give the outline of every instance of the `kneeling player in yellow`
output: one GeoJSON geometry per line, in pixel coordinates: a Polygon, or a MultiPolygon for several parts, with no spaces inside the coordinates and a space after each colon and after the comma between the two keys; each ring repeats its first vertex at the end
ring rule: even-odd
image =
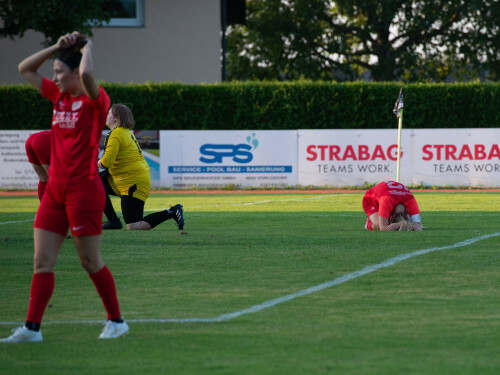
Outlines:
{"type": "Polygon", "coordinates": [[[178,204],[169,209],[151,214],[143,217],[145,201],[149,195],[151,186],[149,167],[142,153],[140,146],[131,130],[135,124],[131,110],[123,104],[115,104],[109,110],[105,124],[112,130],[106,137],[103,157],[98,162],[98,167],[107,169],[101,176],[106,192],[106,206],[104,212],[109,221],[103,224],[103,229],[121,229],[122,225],[113,208],[109,195],[115,195],[121,197],[121,206],[124,219],[129,230],[148,230],[173,217],[179,229],[183,229],[184,219],[182,205],[178,204]]]}

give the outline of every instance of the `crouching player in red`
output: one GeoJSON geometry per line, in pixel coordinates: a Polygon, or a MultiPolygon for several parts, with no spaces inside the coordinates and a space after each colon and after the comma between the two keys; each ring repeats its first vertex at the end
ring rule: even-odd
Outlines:
{"type": "Polygon", "coordinates": [[[400,230],[405,230],[422,231],[422,226],[419,207],[413,195],[403,184],[392,181],[386,181],[378,184],[367,191],[364,196],[362,203],[363,209],[367,216],[365,228],[369,230],[391,231],[400,230]]]}
{"type": "Polygon", "coordinates": [[[25,325],[14,330],[12,335],[0,341],[7,343],[43,341],[40,327],[44,312],[54,290],[54,269],[59,251],[70,227],[81,263],[94,284],[107,312],[107,322],[99,338],[106,339],[120,337],[130,330],[121,315],[113,276],[102,260],[100,249],[102,229],[102,218],[105,202],[105,191],[99,178],[96,164],[99,142],[110,103],[107,93],[97,85],[93,76],[92,42],[77,33],[61,36],[57,43],[28,57],[19,64],[19,71],[30,84],[54,104],[51,137],[51,163],[48,183],[34,222],[34,274],[32,280],[28,310],[25,325]],[[43,78],[38,71],[39,67],[53,55],[57,56],[53,63],[54,73],[53,81],[43,78]]]}
{"type": "Polygon", "coordinates": [[[39,179],[38,188],[38,197],[41,202],[49,176],[48,173],[50,164],[51,144],[51,134],[50,130],[35,133],[29,136],[25,144],[25,147],[29,162],[30,162],[39,179]]]}

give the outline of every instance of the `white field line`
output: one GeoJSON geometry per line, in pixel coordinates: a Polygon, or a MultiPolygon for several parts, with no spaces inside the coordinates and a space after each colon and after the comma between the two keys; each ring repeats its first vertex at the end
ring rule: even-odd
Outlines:
{"type": "Polygon", "coordinates": [[[35,220],[34,218],[32,219],[22,220],[18,221],[14,221],[0,222],[0,225],[8,224],[19,223],[34,221],[35,220]]]}
{"type": "Polygon", "coordinates": [[[299,199],[291,199],[273,200],[269,200],[250,202],[237,204],[233,204],[227,205],[231,207],[239,206],[243,206],[260,204],[267,203],[282,202],[301,201],[318,199],[327,198],[331,198],[331,196],[318,196],[314,197],[310,197],[299,199]]]}
{"type": "MultiPolygon", "coordinates": [[[[268,200],[252,202],[245,203],[233,204],[234,201],[226,201],[217,203],[217,207],[224,206],[231,207],[255,205],[276,202],[300,201],[320,199],[326,198],[330,198],[336,195],[349,195],[347,194],[335,194],[331,195],[326,195],[307,197],[292,199],[272,200],[268,200]]],[[[32,219],[18,221],[14,221],[0,222],[0,225],[9,224],[21,223],[25,222],[34,221],[34,218],[32,219]]],[[[161,211],[169,208],[163,207],[164,208],[159,208],[145,209],[144,212],[152,212],[161,211]]],[[[195,206],[189,207],[191,209],[197,208],[214,207],[212,206],[204,205],[195,206]]],[[[121,211],[116,211],[117,214],[121,214],[121,211]]]]}
{"type": "MultiPolygon", "coordinates": [[[[419,250],[409,253],[399,255],[377,264],[368,266],[361,269],[337,278],[311,287],[306,289],[255,305],[245,309],[209,318],[182,318],[160,319],[151,318],[137,319],[126,319],[130,323],[213,323],[226,321],[244,315],[261,311],[296,298],[317,292],[335,285],[339,285],[351,280],[355,279],[373,272],[377,270],[391,266],[411,258],[433,252],[467,246],[482,240],[497,236],[500,236],[500,232],[488,234],[469,239],[450,245],[419,250]]],[[[56,324],[98,324],[104,322],[95,320],[78,320],[74,321],[54,321],[44,322],[43,325],[56,324]]],[[[0,321],[0,325],[18,325],[23,323],[17,322],[12,322],[0,321]]]]}
{"type": "MultiPolygon", "coordinates": [[[[333,195],[323,195],[321,196],[312,196],[289,199],[274,199],[259,201],[243,203],[232,203],[237,201],[231,200],[219,202],[216,203],[218,207],[224,206],[231,207],[244,206],[261,204],[279,202],[302,201],[313,200],[317,199],[330,198],[336,197],[333,195]]],[[[207,205],[200,205],[196,206],[192,206],[189,208],[195,208],[214,207],[207,205]]],[[[338,195],[340,194],[335,194],[338,195]]]]}

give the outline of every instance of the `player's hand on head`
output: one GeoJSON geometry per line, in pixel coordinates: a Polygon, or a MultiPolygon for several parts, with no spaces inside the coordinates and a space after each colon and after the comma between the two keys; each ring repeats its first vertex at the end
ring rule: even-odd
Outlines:
{"type": "Polygon", "coordinates": [[[401,223],[399,222],[395,223],[393,223],[388,225],[386,230],[391,231],[395,231],[400,229],[400,227],[401,223]]]}
{"type": "Polygon", "coordinates": [[[57,44],[56,44],[59,49],[63,49],[69,47],[74,44],[76,40],[76,36],[72,34],[67,33],[59,38],[57,44]]]}
{"type": "Polygon", "coordinates": [[[74,45],[79,49],[81,49],[87,44],[88,40],[87,38],[76,31],[75,31],[71,33],[68,33],[60,37],[56,45],[60,49],[62,49],[70,47],[74,45]]]}
{"type": "Polygon", "coordinates": [[[78,46],[81,54],[82,53],[85,48],[91,48],[93,45],[92,41],[86,37],[80,35],[79,40],[77,43],[78,46]]]}

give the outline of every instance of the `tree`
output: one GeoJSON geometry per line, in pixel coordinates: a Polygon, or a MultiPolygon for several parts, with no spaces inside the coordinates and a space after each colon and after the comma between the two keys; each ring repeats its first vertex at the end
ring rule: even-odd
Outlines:
{"type": "Polygon", "coordinates": [[[326,0],[247,0],[247,24],[243,26],[233,26],[228,29],[228,79],[306,79],[351,80],[365,78],[381,81],[403,80],[408,81],[441,81],[451,76],[458,80],[468,80],[478,78],[498,80],[500,73],[500,38],[499,33],[500,5],[499,0],[326,0]]]}
{"type": "Polygon", "coordinates": [[[75,31],[79,31],[83,34],[92,36],[92,27],[102,25],[102,22],[110,20],[109,11],[105,10],[105,6],[114,1],[107,0],[0,0],[0,17],[3,21],[3,27],[0,28],[0,37],[22,37],[27,30],[33,30],[43,33],[45,37],[44,45],[50,45],[56,42],[61,35],[75,31]]]}

